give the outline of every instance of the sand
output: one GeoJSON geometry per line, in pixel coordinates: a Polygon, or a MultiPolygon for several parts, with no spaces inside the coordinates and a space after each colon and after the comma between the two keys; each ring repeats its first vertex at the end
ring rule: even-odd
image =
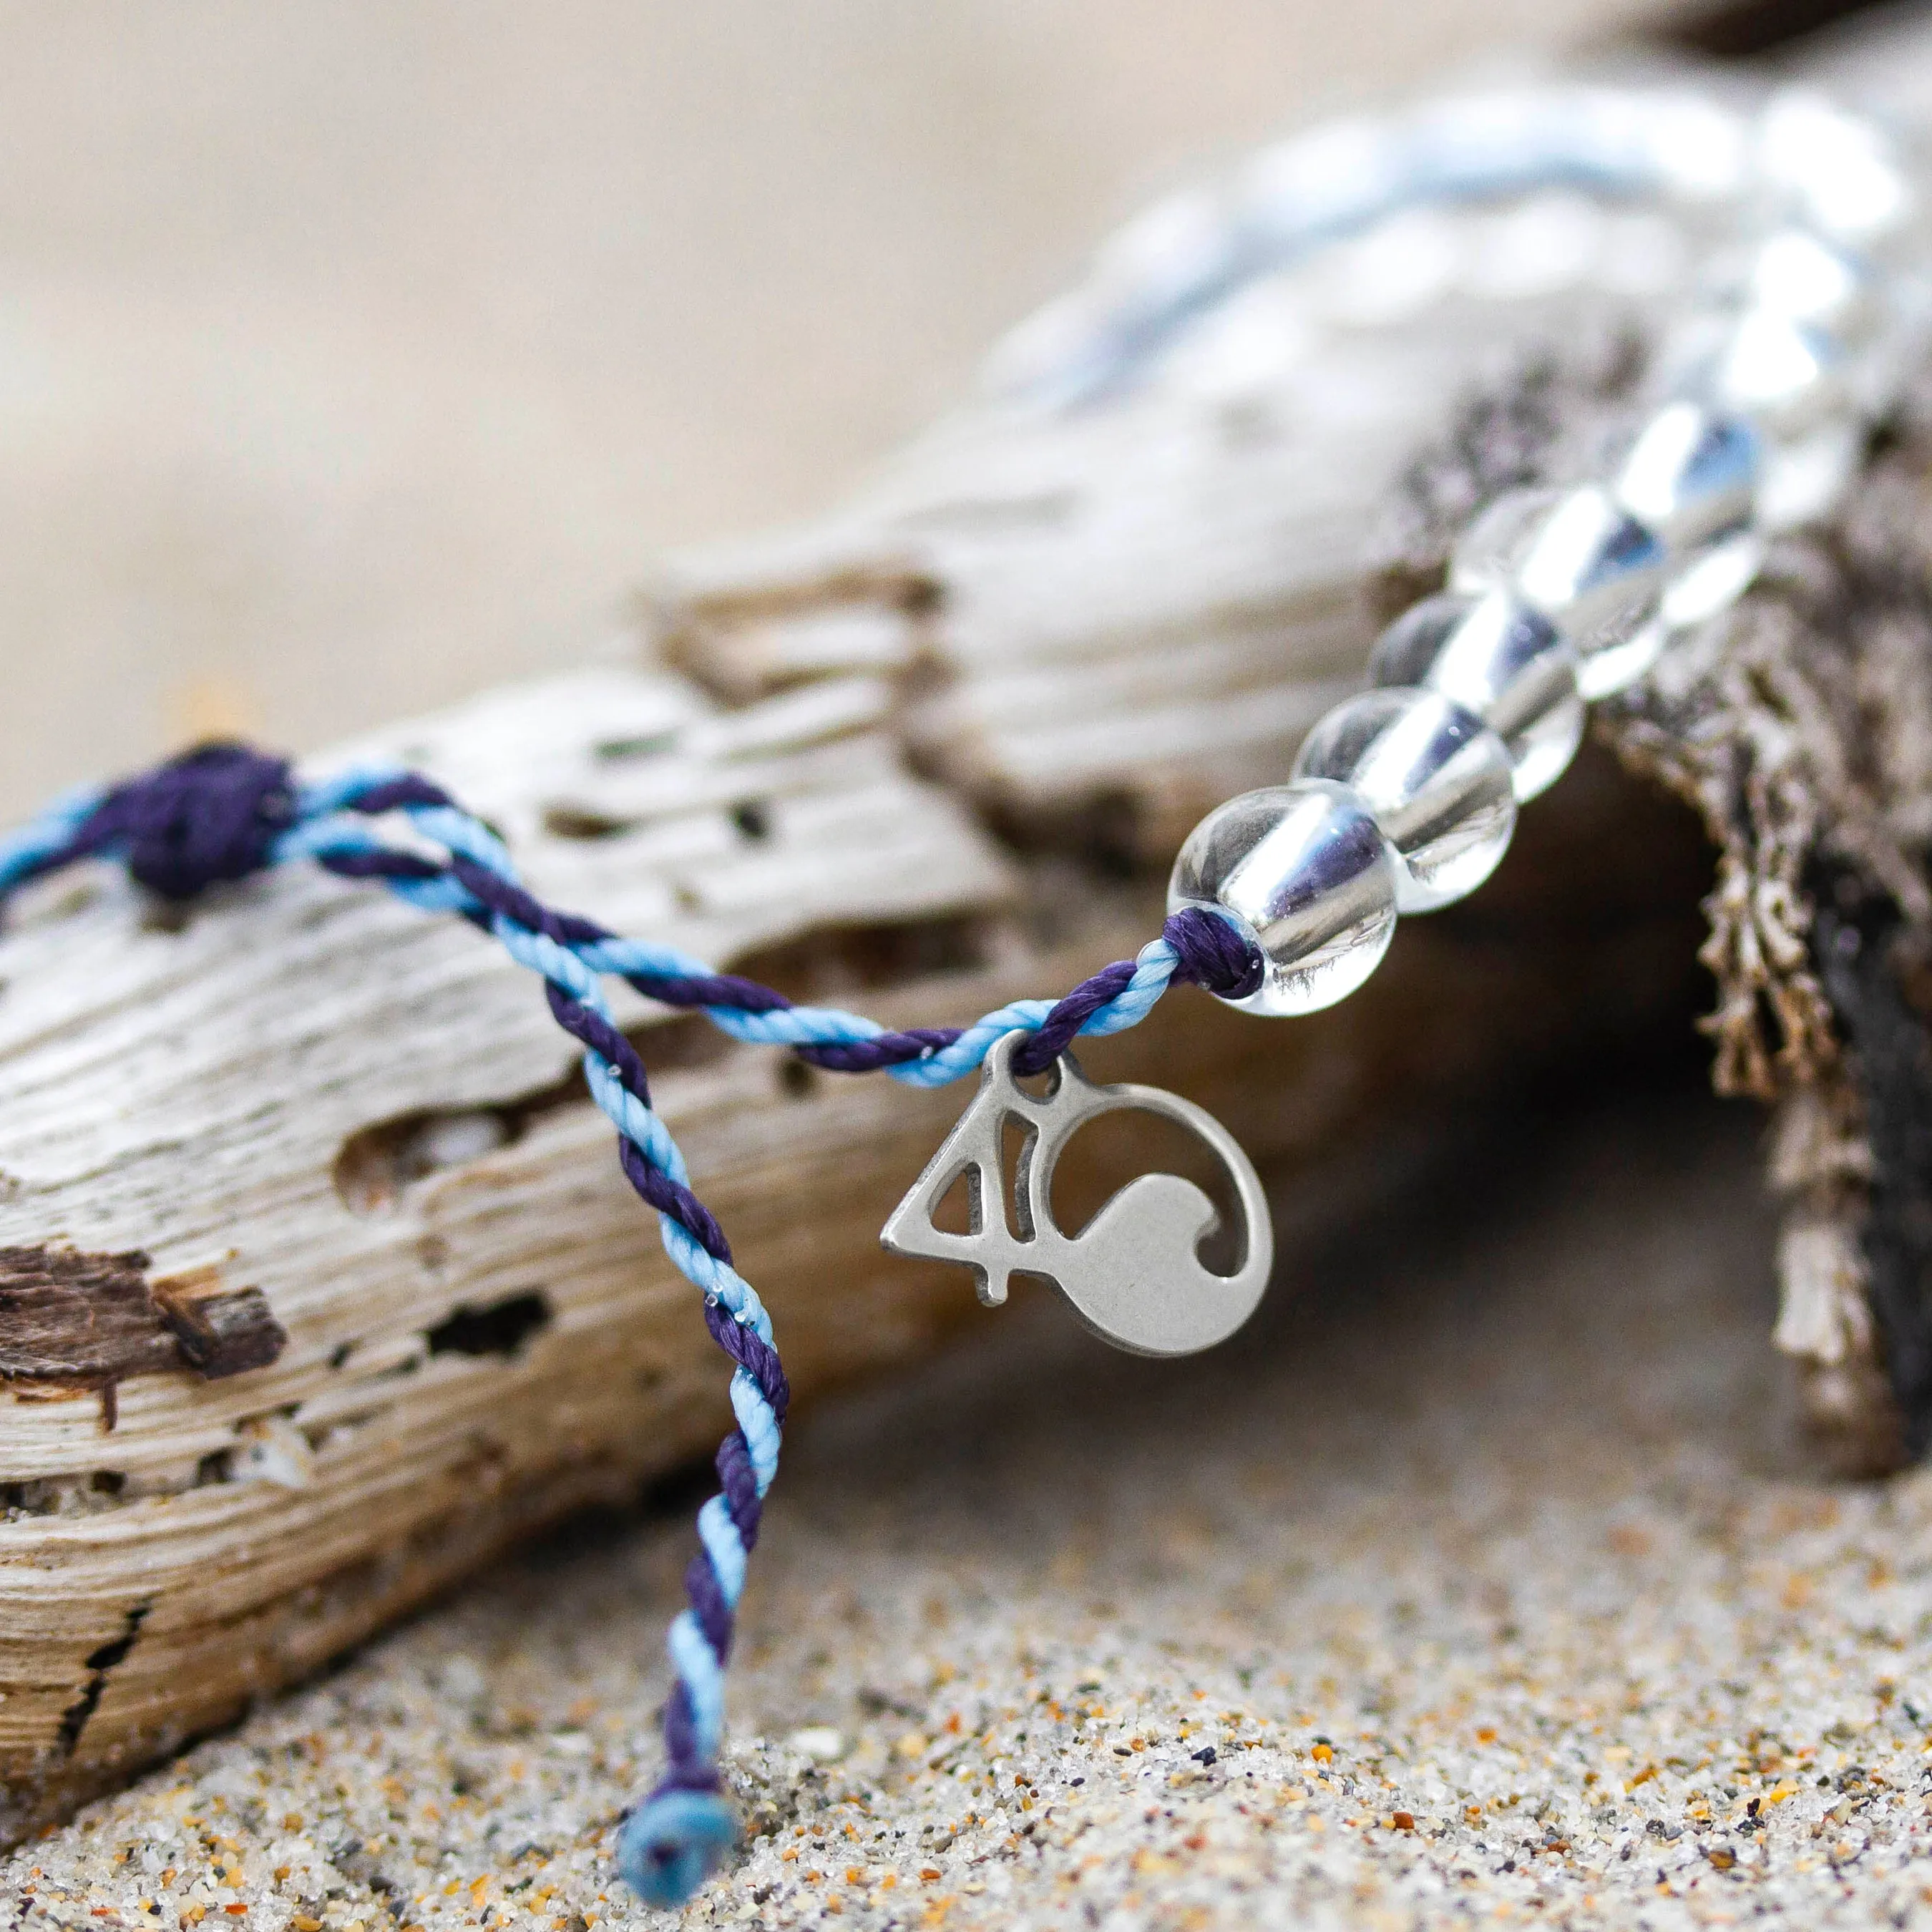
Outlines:
{"type": "MultiPolygon", "coordinates": [[[[1754,1172],[1756,1117],[1686,1093],[1652,1098],[1483,1156],[1458,1186],[1298,1263],[1258,1336],[1180,1367],[1105,1354],[1046,1305],[987,1318],[985,1341],[910,1387],[826,1403],[796,1426],[749,1592],[730,1754],[751,1842],[684,1923],[868,1927],[1396,1928],[1530,1923],[1575,1927],[1932,1925],[1927,1787],[1932,1760],[1932,1474],[1868,1487],[1826,1480],[1797,1444],[1768,1330],[1768,1233],[1754,1172]]],[[[628,1900],[608,1860],[619,1808],[653,1772],[662,1624],[674,1603],[695,1489],[630,1520],[583,1526],[0,1865],[0,1927],[545,1928],[669,1924],[628,1900]]]]}

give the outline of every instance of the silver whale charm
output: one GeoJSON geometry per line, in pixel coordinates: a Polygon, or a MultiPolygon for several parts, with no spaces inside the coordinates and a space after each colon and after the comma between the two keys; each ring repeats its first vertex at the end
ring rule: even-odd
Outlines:
{"type": "Polygon", "coordinates": [[[881,1231],[881,1245],[897,1256],[960,1263],[974,1270],[980,1300],[989,1307],[1004,1303],[1013,1272],[1050,1280],[1088,1328],[1110,1343],[1137,1354],[1172,1357],[1207,1348],[1229,1337],[1255,1310],[1271,1274],[1274,1240],[1267,1203],[1255,1169],[1234,1139],[1203,1108],[1165,1090],[1138,1084],[1098,1085],[1087,1079],[1070,1054],[1061,1054],[1049,1076],[1052,1090],[1037,1099],[1024,1090],[1010,1068],[1012,1053],[1029,1036],[1017,1030],[998,1041],[984,1063],[980,1091],[881,1231]],[[1140,1175],[1113,1195],[1077,1238],[1064,1235],[1054,1220],[1050,1190],[1056,1160],[1076,1130],[1100,1114],[1141,1108],[1188,1127],[1214,1150],[1232,1179],[1243,1222],[1243,1262],[1233,1276],[1216,1275],[1199,1261],[1198,1244],[1220,1224],[1215,1206],[1194,1182],[1165,1172],[1140,1175]],[[963,1173],[968,1178],[968,1232],[947,1232],[934,1225],[938,1205],[963,1173]],[[1003,1137],[1009,1120],[1022,1127],[1010,1225],[1004,1199],[1003,1137]]]}

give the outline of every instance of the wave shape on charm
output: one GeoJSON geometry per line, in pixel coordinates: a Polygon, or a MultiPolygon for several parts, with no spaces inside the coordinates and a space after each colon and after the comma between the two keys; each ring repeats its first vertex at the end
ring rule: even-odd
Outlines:
{"type": "Polygon", "coordinates": [[[1054,1282],[1089,1329],[1115,1346],[1142,1354],[1174,1357],[1209,1348],[1233,1335],[1252,1312],[1268,1282],[1274,1258],[1271,1222],[1258,1177],[1238,1142],[1205,1110],[1166,1090],[1138,1084],[1100,1085],[1088,1080],[1070,1054],[1061,1054],[1049,1076],[1050,1090],[1038,1097],[1025,1091],[1010,1069],[1012,1054],[1029,1036],[1016,1030],[997,1043],[983,1064],[980,1091],[883,1228],[881,1245],[897,1256],[958,1263],[974,1269],[980,1301],[990,1307],[1004,1303],[1012,1273],[1040,1276],[1054,1282]],[[1167,1172],[1142,1174],[1116,1192],[1076,1237],[1064,1234],[1053,1217],[1051,1189],[1056,1160],[1078,1128],[1103,1113],[1139,1109],[1171,1119],[1196,1134],[1216,1154],[1232,1180],[1242,1223],[1242,1264],[1233,1275],[1216,1274],[1199,1260],[1199,1244],[1220,1222],[1216,1206],[1195,1182],[1167,1172]],[[968,1231],[941,1230],[934,1220],[940,1204],[963,1174],[968,1182],[968,1231]],[[1022,1128],[1010,1222],[1005,1210],[1002,1138],[1009,1120],[1022,1128]]]}

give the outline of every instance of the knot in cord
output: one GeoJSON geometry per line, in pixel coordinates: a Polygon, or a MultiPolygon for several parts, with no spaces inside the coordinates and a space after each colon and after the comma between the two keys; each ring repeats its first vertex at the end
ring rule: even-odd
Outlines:
{"type": "Polygon", "coordinates": [[[1203,907],[1186,907],[1168,916],[1162,934],[1178,956],[1174,980],[1190,982],[1226,1000],[1243,1000],[1259,990],[1266,963],[1255,942],[1227,918],[1203,907]]]}
{"type": "Polygon", "coordinates": [[[296,804],[289,763],[229,742],[197,747],[110,791],[76,832],[76,852],[122,855],[134,878],[146,888],[171,900],[190,900],[212,884],[239,880],[271,866],[276,838],[295,820],[296,804]]]}
{"type": "MultiPolygon", "coordinates": [[[[1162,937],[1172,953],[1172,981],[1194,983],[1224,999],[1244,999],[1261,986],[1265,963],[1256,944],[1224,916],[1204,908],[1189,906],[1168,916],[1162,937]]],[[[1144,952],[1140,961],[1122,960],[1102,968],[1056,1004],[1033,1034],[1012,1054],[1012,1070],[1025,1078],[1044,1072],[1101,1013],[1128,994],[1148,957],[1144,952]]]]}

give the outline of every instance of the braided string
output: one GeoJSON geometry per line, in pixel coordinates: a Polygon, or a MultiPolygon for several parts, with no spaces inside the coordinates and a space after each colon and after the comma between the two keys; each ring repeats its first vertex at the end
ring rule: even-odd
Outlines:
{"type": "Polygon", "coordinates": [[[657,1786],[624,1819],[617,1847],[622,1874],[650,1904],[676,1906],[693,1894],[728,1850],[735,1834],[718,1766],[727,1666],[747,1567],[777,1462],[790,1393],[764,1304],[735,1268],[724,1233],[692,1190],[682,1154],[652,1107],[642,1057],[615,1022],[601,981],[615,976],[661,1004],[700,1011],[734,1039],[784,1046],[810,1064],[842,1072],[880,1070],[916,1086],[938,1086],[971,1072],[998,1040],[1016,1029],[1033,1036],[1012,1056],[1018,1072],[1042,1072],[1076,1036],[1117,1032],[1139,1022],[1173,982],[1189,981],[1234,998],[1258,986],[1263,964],[1252,944],[1225,920],[1196,909],[1175,914],[1135,958],[1110,964],[1058,1001],[1016,1000],[967,1027],[889,1030],[857,1013],[793,1004],[776,992],[667,947],[622,938],[584,918],[544,907],[522,884],[501,839],[430,780],[404,770],[364,769],[298,786],[286,763],[232,746],[204,747],[110,790],[74,794],[0,845],[0,905],[16,886],[86,856],[118,858],[149,888],[176,899],[272,866],[306,858],[344,879],[376,880],[421,910],[463,916],[542,979],[553,1017],[581,1046],[590,1094],[616,1129],[622,1171],[656,1215],[671,1262],[703,1294],[707,1330],[734,1365],[729,1394],[737,1425],[717,1451],[720,1490],[698,1512],[700,1550],[685,1574],[687,1607],[672,1621],[667,1644],[676,1679],[662,1718],[668,1766],[657,1786]],[[381,838],[370,821],[394,814],[416,836],[408,846],[381,838]]]}
{"type": "Polygon", "coordinates": [[[1016,1029],[1035,1036],[1013,1058],[1022,1076],[1042,1072],[1078,1035],[1108,1035],[1139,1024],[1173,982],[1198,984],[1228,998],[1244,998],[1259,985],[1263,965],[1257,950],[1226,920],[1194,909],[1176,914],[1133,960],[1108,965],[1059,1001],[1014,1000],[967,1027],[889,1030],[866,1016],[836,1008],[796,1006],[776,990],[713,969],[675,947],[619,937],[586,919],[548,912],[517,884],[500,841],[434,784],[415,773],[362,768],[300,790],[295,825],[276,842],[274,860],[313,857],[344,875],[389,877],[393,852],[356,820],[398,812],[420,833],[458,856],[445,868],[422,861],[424,886],[405,895],[428,908],[476,919],[482,911],[498,912],[548,934],[594,972],[618,976],[659,1004],[699,1011],[734,1040],[790,1048],[799,1058],[831,1072],[884,1072],[905,1084],[936,1088],[976,1071],[997,1041],[1016,1029]]]}

